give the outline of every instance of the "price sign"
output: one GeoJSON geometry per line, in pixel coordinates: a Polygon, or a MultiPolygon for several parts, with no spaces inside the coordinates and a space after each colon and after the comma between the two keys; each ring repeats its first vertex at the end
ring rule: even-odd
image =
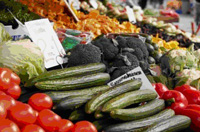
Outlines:
{"type": "Polygon", "coordinates": [[[134,23],[136,23],[136,20],[133,9],[128,6],[124,7],[126,8],[126,12],[128,16],[129,22],[134,23]]]}
{"type": "Polygon", "coordinates": [[[98,7],[97,1],[95,0],[89,0],[89,2],[94,9],[97,9],[98,7]]]}
{"type": "Polygon", "coordinates": [[[78,0],[68,0],[70,5],[73,3],[73,7],[77,10],[80,10],[80,1],[78,0]]]}
{"type": "Polygon", "coordinates": [[[141,67],[138,67],[128,72],[114,80],[108,83],[109,86],[112,87],[126,81],[134,79],[142,81],[142,85],[140,89],[150,89],[155,91],[155,90],[152,86],[150,82],[142,70],[141,67]]]}
{"type": "Polygon", "coordinates": [[[25,25],[29,33],[31,38],[35,44],[39,46],[43,53],[45,62],[45,67],[47,68],[51,68],[55,66],[59,66],[58,65],[63,62],[60,61],[62,61],[61,58],[66,54],[51,24],[49,20],[47,19],[41,19],[37,20],[31,21],[25,23],[25,25]]]}

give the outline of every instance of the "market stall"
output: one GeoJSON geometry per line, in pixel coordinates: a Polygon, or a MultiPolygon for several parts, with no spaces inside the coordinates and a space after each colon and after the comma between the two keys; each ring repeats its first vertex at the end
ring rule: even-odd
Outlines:
{"type": "Polygon", "coordinates": [[[194,33],[189,33],[182,30],[173,24],[160,18],[169,19],[169,17],[178,19],[179,16],[170,10],[163,10],[156,13],[151,10],[143,10],[137,5],[130,6],[130,4],[119,1],[117,5],[110,1],[100,1],[92,0],[75,2],[63,0],[0,0],[0,44],[0,132],[7,132],[121,132],[162,132],[166,131],[173,132],[200,132],[200,68],[199,64],[200,60],[200,37],[196,35],[199,29],[194,33]]]}

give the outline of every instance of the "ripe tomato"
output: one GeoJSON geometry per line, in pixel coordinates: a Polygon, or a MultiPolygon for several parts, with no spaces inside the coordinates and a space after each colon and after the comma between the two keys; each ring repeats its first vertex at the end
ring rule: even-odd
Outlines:
{"type": "Polygon", "coordinates": [[[8,119],[4,119],[0,120],[0,132],[20,132],[20,130],[18,126],[12,121],[8,119]]]}
{"type": "Polygon", "coordinates": [[[0,90],[0,95],[6,95],[5,92],[1,91],[0,90]]]}
{"type": "Polygon", "coordinates": [[[19,127],[23,127],[25,125],[31,124],[35,123],[36,119],[37,119],[35,111],[32,109],[30,105],[23,103],[18,102],[17,105],[16,105],[12,107],[8,110],[8,114],[9,118],[16,122],[19,126],[19,127]]]}
{"type": "Polygon", "coordinates": [[[11,75],[12,71],[10,69],[6,68],[0,68],[0,90],[4,90],[8,89],[9,84],[10,86],[11,80],[11,75]]]}
{"type": "Polygon", "coordinates": [[[23,132],[45,132],[44,129],[39,126],[35,124],[29,124],[31,125],[27,125],[20,131],[23,132]]]}
{"type": "Polygon", "coordinates": [[[0,95],[0,104],[3,104],[4,108],[7,110],[11,107],[15,105],[16,103],[16,102],[11,96],[7,95],[0,95]]]}
{"type": "Polygon", "coordinates": [[[93,124],[88,121],[81,121],[77,122],[74,126],[72,130],[72,132],[97,132],[97,130],[95,126],[93,124]]]}
{"type": "Polygon", "coordinates": [[[71,121],[66,119],[63,119],[60,121],[59,128],[58,132],[69,132],[71,129],[72,131],[72,129],[74,125],[71,121]]]}
{"type": "Polygon", "coordinates": [[[47,95],[43,93],[37,93],[33,95],[29,98],[28,103],[28,104],[32,106],[33,108],[34,109],[38,111],[40,111],[44,109],[51,109],[51,108],[53,104],[52,99],[47,95]]]}
{"type": "Polygon", "coordinates": [[[56,114],[52,111],[48,109],[43,109],[45,110],[40,111],[37,119],[37,123],[43,128],[48,131],[52,131],[51,132],[55,131],[59,129],[59,124],[61,120],[61,117],[56,114]]]}
{"type": "Polygon", "coordinates": [[[21,80],[20,79],[18,75],[13,72],[11,74],[11,82],[13,82],[19,85],[21,80]]]}
{"type": "Polygon", "coordinates": [[[7,115],[7,111],[4,107],[3,104],[0,104],[0,119],[5,119],[7,115]]]}
{"type": "Polygon", "coordinates": [[[8,89],[6,90],[6,94],[10,95],[11,96],[15,99],[17,100],[20,96],[21,94],[21,89],[18,84],[11,82],[11,84],[10,84],[8,89]]]}

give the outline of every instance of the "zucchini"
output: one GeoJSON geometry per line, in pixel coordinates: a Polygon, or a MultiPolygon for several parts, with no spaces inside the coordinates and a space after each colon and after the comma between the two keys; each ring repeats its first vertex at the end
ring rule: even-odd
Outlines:
{"type": "Polygon", "coordinates": [[[62,79],[51,80],[39,82],[38,81],[35,85],[38,89],[45,90],[71,90],[84,88],[89,87],[103,85],[107,83],[110,79],[110,75],[107,73],[94,73],[96,74],[84,75],[86,76],[73,77],[62,79]]]}
{"type": "Polygon", "coordinates": [[[62,111],[69,110],[73,110],[78,108],[84,104],[93,97],[90,95],[83,95],[85,96],[80,96],[68,97],[61,100],[61,101],[54,105],[52,109],[56,111],[62,111]]]}
{"type": "Polygon", "coordinates": [[[119,109],[124,108],[130,105],[143,102],[149,101],[155,99],[157,97],[157,93],[152,90],[148,89],[143,89],[145,90],[138,90],[125,93],[122,94],[110,100],[103,105],[102,111],[105,112],[109,112],[115,109],[119,109]]]}
{"type": "Polygon", "coordinates": [[[175,115],[175,116],[168,119],[162,121],[151,127],[146,130],[146,132],[175,132],[185,129],[190,126],[191,122],[191,119],[189,117],[181,115],[175,115]]]}
{"type": "Polygon", "coordinates": [[[91,113],[95,111],[98,107],[102,105],[106,102],[115,97],[123,93],[135,90],[137,90],[141,87],[142,83],[141,81],[135,80],[131,80],[124,82],[113,87],[99,94],[94,97],[86,104],[85,109],[86,113],[90,114],[91,113]]]}
{"type": "Polygon", "coordinates": [[[161,120],[165,120],[175,115],[175,112],[171,109],[166,109],[162,111],[157,114],[154,115],[149,117],[133,121],[126,122],[124,123],[120,123],[112,125],[109,126],[105,128],[105,132],[135,132],[139,130],[140,129],[142,129],[142,131],[147,128],[153,125],[158,122],[163,121],[161,120]]]}
{"type": "Polygon", "coordinates": [[[110,112],[110,116],[114,119],[116,119],[126,121],[135,120],[151,116],[161,111],[165,108],[165,101],[161,99],[157,99],[153,100],[149,102],[148,103],[135,108],[125,109],[116,109],[110,112]]]}
{"type": "Polygon", "coordinates": [[[105,90],[108,90],[110,87],[107,85],[103,85],[101,86],[93,87],[91,88],[78,90],[64,91],[49,91],[44,93],[48,95],[49,95],[53,101],[54,103],[59,101],[64,98],[72,96],[88,95],[93,95],[105,90]]]}
{"type": "Polygon", "coordinates": [[[94,114],[95,119],[100,119],[106,116],[104,115],[107,113],[103,113],[102,110],[102,106],[101,106],[98,108],[97,109],[94,114]]]}
{"type": "Polygon", "coordinates": [[[39,76],[32,81],[33,84],[37,82],[48,80],[51,80],[65,78],[74,76],[90,74],[94,73],[103,72],[106,70],[106,66],[102,63],[90,63],[92,64],[84,65],[77,66],[61,69],[60,69],[49,71],[39,75],[39,76]]]}
{"type": "Polygon", "coordinates": [[[86,114],[84,110],[85,109],[76,109],[78,110],[74,110],[70,115],[68,119],[72,121],[77,121],[84,120],[86,116],[86,114]]]}

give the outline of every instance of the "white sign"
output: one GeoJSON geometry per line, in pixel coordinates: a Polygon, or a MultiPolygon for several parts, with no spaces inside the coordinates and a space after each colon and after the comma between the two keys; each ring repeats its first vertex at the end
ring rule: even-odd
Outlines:
{"type": "Polygon", "coordinates": [[[56,66],[58,66],[60,63],[60,58],[66,54],[63,47],[62,46],[56,34],[51,25],[50,21],[47,19],[40,19],[38,20],[30,21],[25,23],[25,25],[27,28],[31,38],[33,41],[33,42],[39,46],[43,53],[45,61],[45,66],[46,68],[50,68],[56,66]]]}
{"type": "Polygon", "coordinates": [[[89,2],[94,9],[97,9],[98,7],[97,1],[95,0],[89,0],[89,2]]]}
{"type": "Polygon", "coordinates": [[[135,15],[133,9],[128,6],[126,6],[126,12],[128,16],[129,22],[134,23],[136,23],[136,20],[135,15]]]}
{"type": "Polygon", "coordinates": [[[80,10],[80,1],[78,0],[68,0],[69,2],[70,7],[73,1],[73,6],[76,10],[80,10]]]}
{"type": "Polygon", "coordinates": [[[114,80],[108,83],[109,86],[112,87],[123,82],[133,79],[136,79],[142,81],[142,85],[140,89],[150,89],[155,91],[156,92],[154,88],[152,86],[150,82],[142,70],[141,67],[138,67],[134,69],[121,76],[114,80]]]}

